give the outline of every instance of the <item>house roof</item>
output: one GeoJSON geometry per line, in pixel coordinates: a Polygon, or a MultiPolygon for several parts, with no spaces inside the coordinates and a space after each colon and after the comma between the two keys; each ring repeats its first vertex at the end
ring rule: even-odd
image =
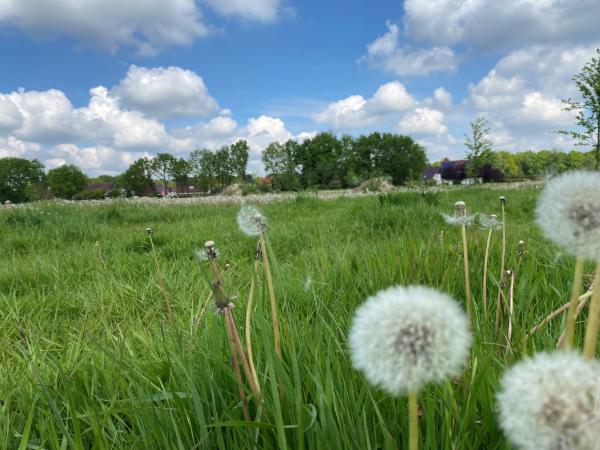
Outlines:
{"type": "Polygon", "coordinates": [[[439,167],[431,166],[429,166],[424,170],[423,175],[423,179],[429,180],[434,178],[433,177],[438,173],[439,173],[439,167]]]}
{"type": "Polygon", "coordinates": [[[111,182],[102,182],[100,183],[88,183],[85,188],[85,191],[96,190],[100,189],[101,190],[105,190],[107,191],[113,189],[115,183],[111,182]]]}

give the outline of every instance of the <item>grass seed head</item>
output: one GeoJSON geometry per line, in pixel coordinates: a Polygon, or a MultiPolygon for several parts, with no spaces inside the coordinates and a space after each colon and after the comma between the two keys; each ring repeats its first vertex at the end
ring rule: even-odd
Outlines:
{"type": "Polygon", "coordinates": [[[539,198],[536,212],[537,222],[547,238],[579,257],[596,261],[600,261],[600,194],[600,172],[575,171],[566,173],[550,181],[539,198]]]}
{"type": "Polygon", "coordinates": [[[525,450],[554,450],[558,449],[583,450],[598,449],[600,440],[600,363],[595,360],[587,360],[577,353],[568,351],[559,351],[552,353],[540,353],[515,365],[503,377],[500,390],[497,397],[501,428],[516,447],[525,450]]]}
{"type": "Polygon", "coordinates": [[[369,382],[393,394],[398,394],[417,391],[427,382],[440,382],[451,376],[457,375],[467,359],[471,340],[467,318],[456,302],[445,294],[434,289],[421,286],[411,286],[407,287],[395,286],[383,290],[368,299],[356,310],[349,336],[349,343],[354,367],[362,372],[369,382]]]}

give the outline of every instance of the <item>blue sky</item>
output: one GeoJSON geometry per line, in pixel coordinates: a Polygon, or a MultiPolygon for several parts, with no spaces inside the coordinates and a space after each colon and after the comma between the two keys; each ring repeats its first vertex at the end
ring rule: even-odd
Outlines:
{"type": "Polygon", "coordinates": [[[570,78],[589,60],[600,43],[596,21],[600,14],[598,0],[508,0],[501,2],[485,0],[329,1],[263,0],[0,0],[0,156],[38,158],[50,168],[67,163],[77,164],[89,174],[119,173],[137,158],[165,151],[183,156],[198,147],[215,148],[242,138],[251,144],[250,170],[261,172],[260,151],[273,140],[303,139],[320,131],[357,134],[378,130],[409,134],[424,144],[431,160],[464,155],[463,135],[471,121],[481,114],[489,120],[496,149],[515,151],[547,148],[572,149],[573,142],[550,131],[572,126],[573,114],[562,110],[560,98],[578,95],[570,78]]]}

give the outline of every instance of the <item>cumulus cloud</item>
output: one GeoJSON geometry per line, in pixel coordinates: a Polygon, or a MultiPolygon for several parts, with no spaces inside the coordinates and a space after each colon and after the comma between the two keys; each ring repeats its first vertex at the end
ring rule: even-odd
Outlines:
{"type": "Polygon", "coordinates": [[[371,67],[399,76],[426,75],[433,72],[453,70],[456,65],[454,50],[447,46],[436,46],[428,48],[416,48],[406,45],[401,45],[399,41],[400,29],[398,25],[391,22],[386,22],[387,32],[368,45],[366,54],[358,59],[358,63],[364,63],[371,67]]]}
{"type": "Polygon", "coordinates": [[[86,0],[84,8],[80,0],[4,0],[0,5],[0,24],[10,24],[21,28],[33,34],[68,35],[96,48],[113,52],[124,46],[132,47],[142,54],[151,54],[167,46],[174,45],[189,44],[197,37],[206,35],[208,31],[194,0],[173,0],[166,2],[162,0],[86,0]]]}
{"type": "Polygon", "coordinates": [[[324,110],[312,115],[313,120],[319,124],[326,124],[335,129],[349,129],[369,126],[378,123],[387,118],[391,114],[408,110],[413,107],[415,100],[400,82],[392,81],[379,87],[373,96],[368,100],[360,95],[352,95],[341,100],[330,103],[324,110]]]}
{"type": "Polygon", "coordinates": [[[438,0],[434,2],[427,0],[405,0],[404,5],[405,14],[403,20],[407,35],[413,40],[426,42],[430,44],[451,46],[463,43],[480,49],[495,50],[535,44],[578,42],[597,38],[597,19],[600,15],[600,3],[595,0],[566,1],[562,0],[506,0],[501,2],[487,1],[438,0]]]}
{"type": "Polygon", "coordinates": [[[214,98],[210,96],[202,78],[193,71],[174,66],[166,67],[147,68],[131,65],[124,79],[112,89],[113,93],[119,96],[125,105],[155,117],[202,116],[207,116],[218,110],[218,104],[214,98]]]}
{"type": "Polygon", "coordinates": [[[231,16],[233,15],[242,17],[246,19],[256,20],[264,22],[272,21],[276,19],[281,5],[281,0],[206,0],[206,2],[216,13],[226,16],[231,16]]]}
{"type": "Polygon", "coordinates": [[[398,126],[399,130],[405,133],[420,135],[440,135],[448,133],[448,129],[444,122],[444,113],[438,110],[425,107],[423,108],[416,108],[414,112],[404,117],[399,121],[398,126]]]}

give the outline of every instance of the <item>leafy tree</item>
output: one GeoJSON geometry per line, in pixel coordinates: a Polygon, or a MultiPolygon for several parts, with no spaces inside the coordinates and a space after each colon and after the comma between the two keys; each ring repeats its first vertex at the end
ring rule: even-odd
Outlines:
{"type": "Polygon", "coordinates": [[[470,123],[471,129],[471,135],[465,134],[465,138],[464,145],[468,148],[467,155],[468,162],[466,169],[467,175],[471,177],[476,177],[481,176],[481,169],[486,165],[491,165],[489,159],[492,152],[492,142],[489,138],[489,128],[487,119],[483,117],[478,117],[475,121],[470,123]]]}
{"type": "Polygon", "coordinates": [[[342,180],[343,173],[340,169],[339,158],[342,152],[341,142],[331,133],[320,133],[310,139],[307,139],[299,146],[297,154],[297,162],[301,169],[301,180],[304,187],[318,186],[323,187],[327,187],[333,182],[342,180]]]}
{"type": "Polygon", "coordinates": [[[394,185],[403,185],[407,181],[420,179],[424,169],[427,165],[427,157],[424,147],[417,143],[409,136],[384,133],[381,137],[381,141],[375,158],[377,166],[382,174],[390,176],[394,185]]]}
{"type": "Polygon", "coordinates": [[[582,69],[579,73],[574,75],[572,78],[581,94],[583,101],[576,101],[572,99],[562,99],[566,110],[577,112],[576,119],[576,125],[580,127],[583,131],[570,131],[560,130],[559,133],[569,135],[578,141],[578,145],[590,145],[594,148],[595,162],[596,169],[600,169],[600,49],[596,49],[596,55],[582,69]]]}
{"type": "Polygon", "coordinates": [[[219,189],[222,190],[230,184],[234,174],[232,168],[230,161],[230,152],[228,146],[223,146],[216,151],[214,159],[214,166],[217,180],[218,180],[219,189]]]}
{"type": "Polygon", "coordinates": [[[150,160],[149,168],[151,175],[161,180],[164,186],[164,190],[165,196],[168,192],[168,185],[169,181],[173,178],[173,173],[176,162],[176,158],[172,155],[168,153],[159,153],[150,160]]]}
{"type": "Polygon", "coordinates": [[[214,153],[207,149],[201,149],[191,152],[188,162],[190,166],[190,172],[194,179],[195,186],[206,193],[211,192],[216,186],[216,158],[214,153]]]}
{"type": "Polygon", "coordinates": [[[247,165],[248,161],[249,152],[249,148],[248,143],[244,140],[240,140],[232,144],[229,148],[229,157],[231,173],[232,173],[234,177],[241,179],[245,179],[247,165]]]}
{"type": "Polygon", "coordinates": [[[43,169],[43,164],[37,160],[30,160],[13,157],[8,157],[4,158],[0,158],[0,201],[4,202],[8,200],[12,202],[21,202],[34,200],[33,190],[43,182],[45,175],[43,169]]]}
{"type": "Polygon", "coordinates": [[[299,144],[294,140],[291,139],[284,143],[273,142],[263,151],[262,158],[265,168],[266,173],[273,177],[273,188],[284,190],[297,190],[300,186],[296,161],[299,144]]]}
{"type": "Polygon", "coordinates": [[[78,167],[71,165],[64,165],[49,171],[47,175],[47,181],[54,195],[59,198],[72,199],[77,194],[83,191],[87,183],[87,178],[78,167]]]}
{"type": "Polygon", "coordinates": [[[189,162],[182,158],[179,158],[173,163],[172,168],[172,175],[174,180],[175,180],[177,192],[187,192],[189,184],[189,177],[191,170],[191,166],[189,162]]]}
{"type": "Polygon", "coordinates": [[[123,186],[127,193],[133,192],[135,195],[142,196],[154,192],[154,183],[152,179],[149,165],[150,163],[147,159],[141,158],[131,164],[127,170],[120,176],[119,184],[123,186]]]}

